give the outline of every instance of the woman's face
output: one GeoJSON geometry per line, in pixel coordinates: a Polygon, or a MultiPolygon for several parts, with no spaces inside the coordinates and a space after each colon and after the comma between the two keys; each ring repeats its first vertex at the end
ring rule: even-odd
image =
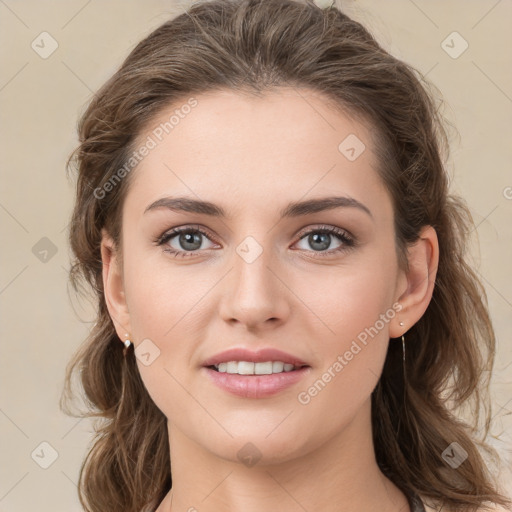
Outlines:
{"type": "MultiPolygon", "coordinates": [[[[123,271],[117,287],[113,279],[110,309],[121,337],[128,331],[135,345],[138,367],[147,390],[177,435],[184,436],[211,453],[235,461],[248,441],[263,460],[287,460],[307,453],[342,432],[356,418],[364,416],[367,424],[370,395],[380,376],[390,336],[398,336],[397,325],[401,319],[397,302],[407,283],[398,267],[391,200],[378,175],[369,130],[329,107],[324,98],[313,91],[282,88],[257,99],[232,92],[216,92],[197,96],[193,108],[174,105],[161,113],[140,137],[138,146],[150,147],[134,172],[123,210],[123,271]],[[242,396],[217,385],[204,363],[208,359],[232,347],[256,351],[269,347],[288,353],[310,366],[284,388],[264,394],[251,384],[242,396]],[[166,206],[166,200],[180,198],[211,203],[225,216],[206,211],[186,211],[166,206]],[[326,208],[316,200],[341,197],[338,207],[326,208]],[[189,234],[163,237],[175,228],[191,228],[189,234]],[[173,124],[165,124],[177,109],[173,124]],[[323,227],[340,233],[322,233],[323,227]]],[[[260,379],[263,383],[274,378],[243,375],[237,379],[260,379]]]]}

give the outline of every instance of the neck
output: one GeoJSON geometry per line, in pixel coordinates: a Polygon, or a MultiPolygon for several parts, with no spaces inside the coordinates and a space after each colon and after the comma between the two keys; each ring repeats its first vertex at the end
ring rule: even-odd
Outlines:
{"type": "Polygon", "coordinates": [[[361,408],[352,422],[340,432],[336,432],[320,446],[303,447],[299,455],[285,460],[274,454],[262,453],[258,463],[249,467],[239,461],[234,450],[234,456],[222,458],[196,443],[168,422],[170,453],[172,464],[172,489],[156,512],[170,512],[200,510],[204,512],[232,512],[240,510],[247,512],[258,512],[262,510],[278,510],[282,512],[295,512],[301,509],[310,511],[319,510],[326,512],[353,512],[363,510],[378,510],[382,512],[410,512],[406,496],[380,471],[375,458],[371,432],[370,401],[361,408]]]}

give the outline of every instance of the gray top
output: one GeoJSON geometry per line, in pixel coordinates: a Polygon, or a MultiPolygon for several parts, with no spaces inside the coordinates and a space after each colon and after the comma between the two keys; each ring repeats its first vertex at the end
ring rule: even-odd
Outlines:
{"type": "Polygon", "coordinates": [[[422,501],[417,494],[411,491],[408,492],[410,493],[406,493],[407,499],[408,499],[411,512],[426,512],[424,505],[422,501]]]}

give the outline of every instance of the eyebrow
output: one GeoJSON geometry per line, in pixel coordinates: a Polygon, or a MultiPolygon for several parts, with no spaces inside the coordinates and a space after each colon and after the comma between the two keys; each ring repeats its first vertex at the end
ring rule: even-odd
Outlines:
{"type": "MultiPolygon", "coordinates": [[[[287,218],[303,216],[319,212],[342,207],[356,208],[366,213],[373,219],[373,216],[369,208],[354,198],[342,196],[330,196],[332,197],[319,198],[289,203],[280,213],[281,218],[287,218]]],[[[224,218],[227,217],[225,210],[221,207],[211,202],[184,197],[165,197],[155,201],[145,209],[144,214],[155,209],[165,208],[173,211],[195,213],[224,218]]]]}

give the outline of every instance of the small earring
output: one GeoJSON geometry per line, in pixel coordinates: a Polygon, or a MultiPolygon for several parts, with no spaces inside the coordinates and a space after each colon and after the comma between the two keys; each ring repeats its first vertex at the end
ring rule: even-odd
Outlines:
{"type": "MultiPolygon", "coordinates": [[[[128,339],[127,338],[124,342],[125,347],[128,348],[130,347],[128,346],[130,346],[132,342],[128,339]]],[[[127,334],[124,335],[128,338],[130,336],[127,334]]]]}
{"type": "Polygon", "coordinates": [[[400,326],[404,326],[404,323],[402,322],[399,323],[400,326]]]}

